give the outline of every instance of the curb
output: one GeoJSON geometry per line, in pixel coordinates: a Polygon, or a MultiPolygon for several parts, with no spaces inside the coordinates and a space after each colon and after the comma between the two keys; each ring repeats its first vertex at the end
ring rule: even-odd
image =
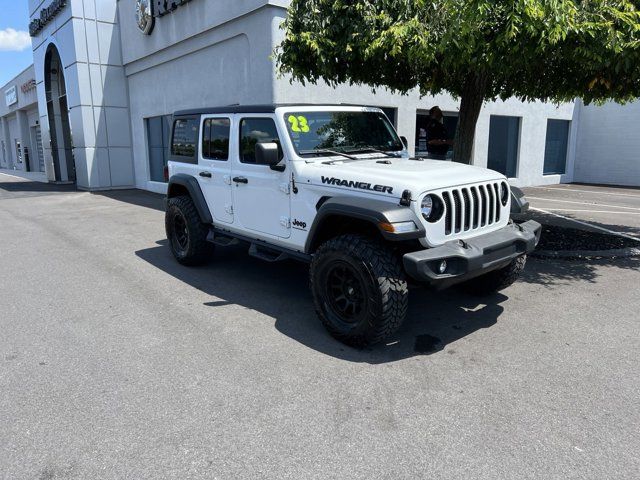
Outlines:
{"type": "Polygon", "coordinates": [[[595,259],[604,259],[623,258],[640,257],[640,248],[632,247],[626,247],[628,248],[595,251],[583,250],[554,251],[548,250],[536,250],[529,255],[535,258],[548,259],[582,259],[586,258],[595,259]]]}

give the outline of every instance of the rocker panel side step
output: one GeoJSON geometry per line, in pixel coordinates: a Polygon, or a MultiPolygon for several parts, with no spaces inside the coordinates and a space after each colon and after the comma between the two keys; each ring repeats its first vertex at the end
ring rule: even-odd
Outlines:
{"type": "Polygon", "coordinates": [[[216,245],[224,247],[233,246],[237,245],[241,242],[236,238],[227,236],[214,232],[214,230],[210,230],[207,236],[207,241],[216,245]]]}
{"type": "Polygon", "coordinates": [[[249,249],[249,255],[271,263],[281,261],[290,258],[285,252],[273,250],[256,244],[252,243],[249,249]]]}

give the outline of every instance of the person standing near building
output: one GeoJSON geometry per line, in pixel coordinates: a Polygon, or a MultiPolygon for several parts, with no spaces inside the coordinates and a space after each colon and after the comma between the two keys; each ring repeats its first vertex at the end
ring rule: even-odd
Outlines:
{"type": "Polygon", "coordinates": [[[445,159],[450,146],[453,145],[453,141],[449,139],[449,134],[443,122],[443,114],[441,110],[438,106],[435,106],[430,109],[430,119],[427,128],[427,150],[429,158],[443,160],[445,159]]]}

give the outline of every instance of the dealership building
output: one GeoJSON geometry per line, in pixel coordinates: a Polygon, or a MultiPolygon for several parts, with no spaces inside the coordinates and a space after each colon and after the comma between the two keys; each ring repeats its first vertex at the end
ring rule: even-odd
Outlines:
{"type": "MultiPolygon", "coordinates": [[[[75,182],[80,189],[97,190],[134,187],[159,192],[166,191],[164,175],[172,112],[206,106],[284,103],[345,103],[382,107],[402,135],[407,136],[412,154],[425,154],[425,126],[430,108],[437,105],[445,114],[444,121],[452,135],[457,122],[458,101],[447,95],[420,97],[418,93],[402,96],[362,86],[342,86],[336,89],[324,85],[304,86],[279,77],[271,55],[284,36],[280,26],[287,13],[288,0],[28,0],[34,64],[2,88],[4,97],[0,102],[0,168],[43,172],[50,181],[75,182]]],[[[479,117],[472,163],[504,172],[516,186],[580,182],[640,185],[640,137],[628,138],[625,127],[640,120],[640,105],[592,107],[577,102],[558,105],[540,102],[526,103],[513,100],[486,103],[479,117]]]]}

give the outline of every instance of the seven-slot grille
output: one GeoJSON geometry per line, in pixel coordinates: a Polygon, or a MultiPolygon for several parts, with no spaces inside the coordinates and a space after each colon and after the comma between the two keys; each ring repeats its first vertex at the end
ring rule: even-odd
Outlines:
{"type": "Polygon", "coordinates": [[[501,187],[499,182],[452,189],[441,194],[445,207],[445,235],[453,235],[489,226],[500,221],[501,209],[502,205],[500,199],[501,187]]]}

